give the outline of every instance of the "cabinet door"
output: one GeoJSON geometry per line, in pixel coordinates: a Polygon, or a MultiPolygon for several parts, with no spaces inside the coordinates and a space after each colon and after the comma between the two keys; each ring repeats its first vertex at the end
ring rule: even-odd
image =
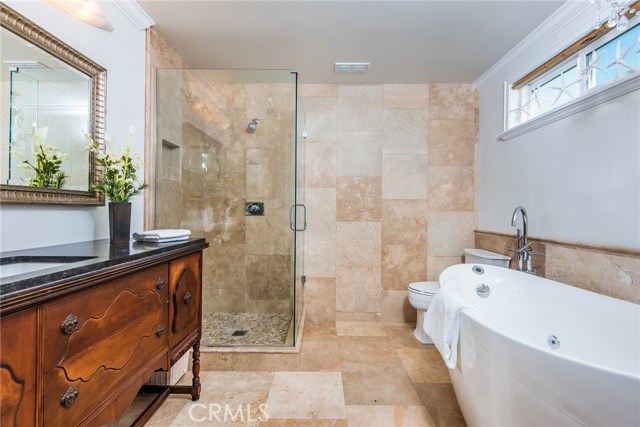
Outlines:
{"type": "Polygon", "coordinates": [[[201,304],[201,253],[196,253],[178,259],[170,263],[169,271],[170,283],[170,310],[169,317],[170,327],[169,344],[172,348],[181,342],[185,337],[198,328],[199,324],[201,304]]]}
{"type": "Polygon", "coordinates": [[[0,322],[0,426],[36,426],[36,310],[34,309],[3,317],[0,322]]]}

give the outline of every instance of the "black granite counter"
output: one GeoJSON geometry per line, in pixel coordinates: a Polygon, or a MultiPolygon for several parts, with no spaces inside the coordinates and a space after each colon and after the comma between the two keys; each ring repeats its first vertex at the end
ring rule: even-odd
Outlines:
{"type": "Polygon", "coordinates": [[[202,238],[175,242],[153,243],[131,241],[129,245],[117,246],[110,244],[109,240],[98,240],[0,253],[0,271],[4,267],[8,269],[12,264],[29,262],[61,262],[62,265],[54,264],[38,270],[0,278],[0,309],[11,300],[41,296],[49,287],[64,288],[65,283],[75,282],[82,278],[100,273],[104,277],[108,277],[111,272],[115,276],[125,266],[133,266],[159,262],[177,253],[188,253],[208,247],[208,243],[202,238]]]}

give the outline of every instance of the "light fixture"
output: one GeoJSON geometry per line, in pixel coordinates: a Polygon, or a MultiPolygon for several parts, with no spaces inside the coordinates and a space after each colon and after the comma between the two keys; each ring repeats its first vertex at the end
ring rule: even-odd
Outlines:
{"type": "Polygon", "coordinates": [[[592,0],[590,1],[596,5],[596,20],[594,25],[594,29],[600,29],[604,23],[608,29],[615,27],[619,32],[623,32],[628,28],[629,18],[632,18],[639,13],[636,8],[639,3],[635,3],[632,8],[630,1],[606,0],[592,0]],[[609,13],[606,22],[603,22],[601,18],[601,10],[602,6],[609,7],[609,13]]]}
{"type": "Polygon", "coordinates": [[[94,0],[48,0],[52,5],[74,17],[84,22],[109,32],[113,30],[113,27],[106,17],[98,3],[94,0]]]}

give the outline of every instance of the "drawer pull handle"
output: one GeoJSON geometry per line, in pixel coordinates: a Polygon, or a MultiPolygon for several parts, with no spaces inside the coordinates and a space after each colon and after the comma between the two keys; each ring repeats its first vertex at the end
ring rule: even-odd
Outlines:
{"type": "Polygon", "coordinates": [[[72,314],[69,314],[64,321],[60,326],[61,331],[65,334],[69,335],[73,333],[76,329],[78,325],[78,317],[72,314]]]}
{"type": "Polygon", "coordinates": [[[185,304],[189,304],[191,300],[192,297],[190,292],[188,291],[187,291],[184,296],[183,301],[185,304]]]}
{"type": "Polygon", "coordinates": [[[157,289],[160,290],[164,289],[165,285],[165,283],[164,279],[160,277],[160,278],[157,279],[156,286],[157,289]]]}
{"type": "Polygon", "coordinates": [[[160,326],[158,326],[155,332],[155,333],[157,337],[161,337],[164,333],[165,329],[161,324],[160,326]]]}
{"type": "Polygon", "coordinates": [[[73,387],[69,387],[69,388],[64,395],[60,401],[63,406],[68,408],[72,406],[76,401],[78,397],[79,391],[78,389],[73,387]]]}

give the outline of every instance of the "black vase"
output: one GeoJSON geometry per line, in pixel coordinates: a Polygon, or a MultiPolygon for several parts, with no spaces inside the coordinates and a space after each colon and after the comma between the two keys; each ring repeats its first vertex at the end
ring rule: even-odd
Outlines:
{"type": "Polygon", "coordinates": [[[110,241],[111,244],[128,244],[130,237],[131,209],[131,202],[109,202],[109,219],[110,241]]]}

